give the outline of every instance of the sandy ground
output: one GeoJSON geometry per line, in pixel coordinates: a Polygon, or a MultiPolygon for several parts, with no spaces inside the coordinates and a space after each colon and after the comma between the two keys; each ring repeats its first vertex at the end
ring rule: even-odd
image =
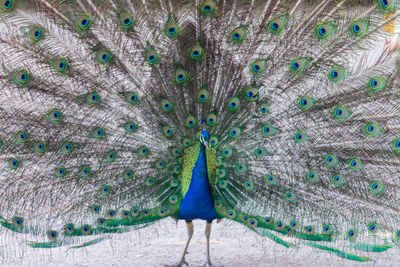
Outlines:
{"type": "MultiPolygon", "coordinates": [[[[112,239],[84,248],[67,250],[67,247],[44,249],[25,248],[24,243],[19,244],[5,231],[0,232],[1,243],[0,260],[0,266],[149,266],[162,266],[166,264],[173,264],[179,261],[186,241],[186,229],[185,224],[182,220],[177,224],[170,218],[148,227],[134,232],[114,235],[112,239]],[[12,242],[16,246],[11,246],[4,241],[12,242]],[[14,252],[21,255],[15,257],[14,252]]],[[[219,224],[213,224],[211,240],[211,261],[216,266],[368,266],[400,266],[400,249],[396,247],[382,253],[364,253],[357,251],[352,252],[373,258],[375,262],[360,263],[344,259],[330,253],[304,246],[288,249],[268,239],[259,236],[242,225],[232,222],[224,221],[219,224]]],[[[206,243],[204,233],[205,221],[194,221],[195,231],[189,250],[187,261],[190,266],[202,266],[206,260],[206,243]]]]}

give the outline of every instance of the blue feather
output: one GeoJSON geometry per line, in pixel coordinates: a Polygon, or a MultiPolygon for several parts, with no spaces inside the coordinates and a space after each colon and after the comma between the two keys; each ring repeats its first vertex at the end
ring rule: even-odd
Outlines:
{"type": "Polygon", "coordinates": [[[200,147],[200,152],[194,168],[191,182],[187,193],[185,197],[182,201],[180,208],[180,213],[179,218],[187,220],[200,219],[210,221],[217,218],[216,212],[214,208],[214,203],[212,195],[211,188],[208,177],[207,168],[207,164],[205,151],[205,147],[202,143],[200,147]]]}

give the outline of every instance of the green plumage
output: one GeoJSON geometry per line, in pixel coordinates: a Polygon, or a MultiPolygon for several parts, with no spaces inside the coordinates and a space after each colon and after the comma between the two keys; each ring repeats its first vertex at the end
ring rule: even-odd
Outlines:
{"type": "MultiPolygon", "coordinates": [[[[200,143],[197,142],[185,150],[184,153],[182,171],[182,197],[185,197],[186,194],[191,182],[193,169],[195,165],[200,152],[200,143]]],[[[207,164],[209,183],[213,186],[216,182],[215,178],[216,174],[216,160],[215,149],[206,150],[206,154],[207,164]]]]}

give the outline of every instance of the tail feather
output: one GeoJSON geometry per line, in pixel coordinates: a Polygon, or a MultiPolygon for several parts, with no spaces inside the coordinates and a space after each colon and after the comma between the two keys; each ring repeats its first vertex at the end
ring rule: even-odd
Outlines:
{"type": "MultiPolygon", "coordinates": [[[[179,218],[185,152],[198,142],[203,126],[209,131],[208,169],[218,217],[235,220],[287,247],[293,245],[283,239],[287,236],[309,246],[329,251],[341,257],[361,261],[370,260],[318,243],[333,242],[340,248],[355,240],[352,247],[366,251],[384,251],[392,245],[381,244],[381,236],[390,234],[398,242],[399,208],[397,177],[400,140],[398,73],[396,59],[375,47],[390,34],[382,29],[400,14],[392,1],[375,1],[373,5],[361,6],[348,1],[325,0],[315,3],[284,1],[164,1],[48,1],[20,1],[1,11],[5,18],[0,21],[0,82],[1,86],[0,109],[0,195],[5,197],[0,203],[0,224],[9,230],[46,236],[51,242],[32,242],[32,247],[52,247],[73,244],[76,237],[83,235],[118,233],[143,227],[166,217],[179,218]],[[215,174],[213,158],[217,158],[215,174]]],[[[74,247],[83,247],[101,241],[102,237],[74,247]]]]}

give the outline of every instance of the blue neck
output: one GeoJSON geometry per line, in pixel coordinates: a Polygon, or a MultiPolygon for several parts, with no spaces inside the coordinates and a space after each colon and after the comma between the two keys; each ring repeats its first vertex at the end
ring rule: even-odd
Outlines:
{"type": "Polygon", "coordinates": [[[205,146],[202,144],[200,144],[200,151],[199,156],[193,169],[192,175],[192,179],[190,183],[189,188],[181,204],[180,210],[180,214],[179,218],[187,220],[200,219],[206,220],[210,221],[217,218],[217,216],[214,207],[214,203],[212,195],[211,187],[209,181],[207,170],[207,163],[205,150],[205,146]]]}

